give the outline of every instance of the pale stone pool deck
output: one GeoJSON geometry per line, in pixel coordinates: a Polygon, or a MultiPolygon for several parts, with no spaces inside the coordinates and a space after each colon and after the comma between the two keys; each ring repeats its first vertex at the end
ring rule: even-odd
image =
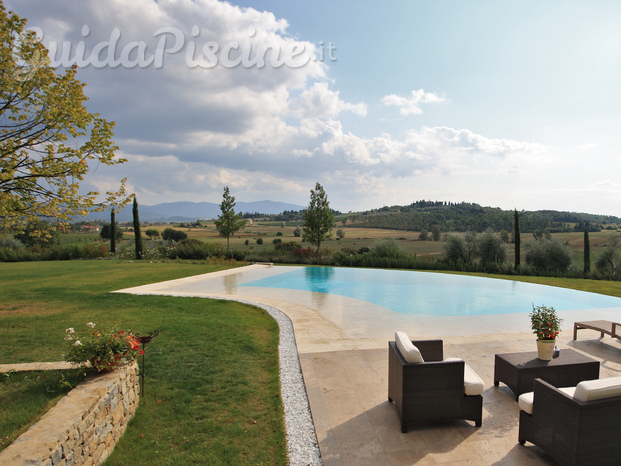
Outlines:
{"type": "MultiPolygon", "coordinates": [[[[518,406],[510,390],[503,384],[496,388],[493,384],[494,354],[536,350],[534,336],[530,333],[528,313],[459,317],[414,319],[364,301],[324,293],[240,286],[246,282],[288,271],[290,267],[269,267],[254,265],[246,267],[117,291],[124,293],[237,299],[268,305],[283,311],[292,321],[305,383],[323,461],[326,466],[339,465],[549,465],[557,464],[541,450],[531,444],[518,445],[518,406]],[[395,407],[387,401],[387,347],[396,330],[404,331],[413,339],[439,338],[443,340],[445,357],[460,357],[466,360],[485,381],[486,389],[483,395],[483,424],[481,429],[466,421],[440,423],[412,429],[402,435],[395,407]]],[[[571,348],[600,361],[600,379],[621,375],[621,342],[608,336],[600,340],[598,332],[587,330],[579,332],[577,341],[571,341],[573,321],[602,319],[619,321],[621,308],[559,312],[565,323],[558,344],[560,348],[571,348]]]]}

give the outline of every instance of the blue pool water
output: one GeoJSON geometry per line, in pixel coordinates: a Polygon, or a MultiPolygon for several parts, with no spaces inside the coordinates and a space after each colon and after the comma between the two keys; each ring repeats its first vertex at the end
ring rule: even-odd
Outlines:
{"type": "Polygon", "coordinates": [[[385,307],[401,314],[412,316],[440,317],[531,312],[533,304],[555,307],[556,311],[621,307],[621,298],[555,287],[498,279],[426,272],[322,267],[305,267],[247,283],[240,286],[292,289],[334,294],[359,299],[385,307]]]}

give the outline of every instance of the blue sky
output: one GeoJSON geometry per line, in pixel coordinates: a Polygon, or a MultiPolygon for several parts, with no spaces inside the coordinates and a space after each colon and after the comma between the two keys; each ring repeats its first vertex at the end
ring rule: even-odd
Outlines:
{"type": "Polygon", "coordinates": [[[620,215],[621,109],[621,3],[610,1],[518,1],[430,1],[346,2],[269,0],[225,3],[214,0],[108,0],[66,0],[62,3],[39,0],[5,1],[6,5],[43,32],[43,44],[85,42],[86,55],[117,27],[121,34],[118,50],[129,43],[143,41],[152,51],[159,42],[154,32],[163,27],[175,28],[186,38],[182,51],[166,55],[163,67],[80,67],[77,77],[87,83],[88,109],[116,122],[115,140],[128,163],[96,171],[84,188],[110,189],[124,176],[142,204],[187,200],[219,202],[225,185],[239,201],[273,200],[307,205],[310,190],[318,180],[325,188],[333,207],[345,212],[413,202],[420,199],[472,202],[507,209],[530,210],[549,209],[620,215]],[[209,40],[223,46],[232,41],[258,43],[268,40],[284,48],[296,44],[317,58],[323,49],[324,60],[311,60],[303,67],[235,67],[189,68],[185,53],[192,40],[198,49],[209,40]],[[328,44],[333,45],[333,61],[328,56],[328,44]],[[84,24],[89,26],[89,35],[82,34],[84,24]]]}

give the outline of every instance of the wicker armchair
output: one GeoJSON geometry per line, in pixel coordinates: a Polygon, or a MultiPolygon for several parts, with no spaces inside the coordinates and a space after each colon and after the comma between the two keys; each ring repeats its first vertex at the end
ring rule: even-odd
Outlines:
{"type": "Polygon", "coordinates": [[[523,445],[527,440],[541,448],[560,464],[565,466],[618,465],[621,460],[621,396],[585,402],[580,401],[540,379],[534,379],[534,398],[532,402],[532,415],[520,410],[519,435],[519,443],[523,445]]]}
{"type": "Polygon", "coordinates": [[[394,341],[389,342],[389,380],[388,395],[389,401],[394,402],[401,422],[401,430],[404,434],[409,427],[422,421],[460,419],[474,421],[477,427],[482,426],[482,395],[466,396],[464,392],[464,378],[465,362],[460,360],[443,361],[443,340],[411,341],[418,349],[424,359],[424,363],[409,363],[403,358],[394,341]]]}

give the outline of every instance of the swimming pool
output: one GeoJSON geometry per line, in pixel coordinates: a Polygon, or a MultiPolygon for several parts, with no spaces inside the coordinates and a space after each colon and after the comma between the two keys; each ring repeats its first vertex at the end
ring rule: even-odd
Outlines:
{"type": "Polygon", "coordinates": [[[265,278],[244,283],[239,286],[300,290],[334,294],[362,300],[388,308],[398,313],[412,317],[444,317],[518,313],[531,312],[533,304],[555,307],[556,311],[621,307],[621,298],[613,297],[569,289],[498,279],[452,274],[374,269],[319,267],[302,267],[265,278]]]}

